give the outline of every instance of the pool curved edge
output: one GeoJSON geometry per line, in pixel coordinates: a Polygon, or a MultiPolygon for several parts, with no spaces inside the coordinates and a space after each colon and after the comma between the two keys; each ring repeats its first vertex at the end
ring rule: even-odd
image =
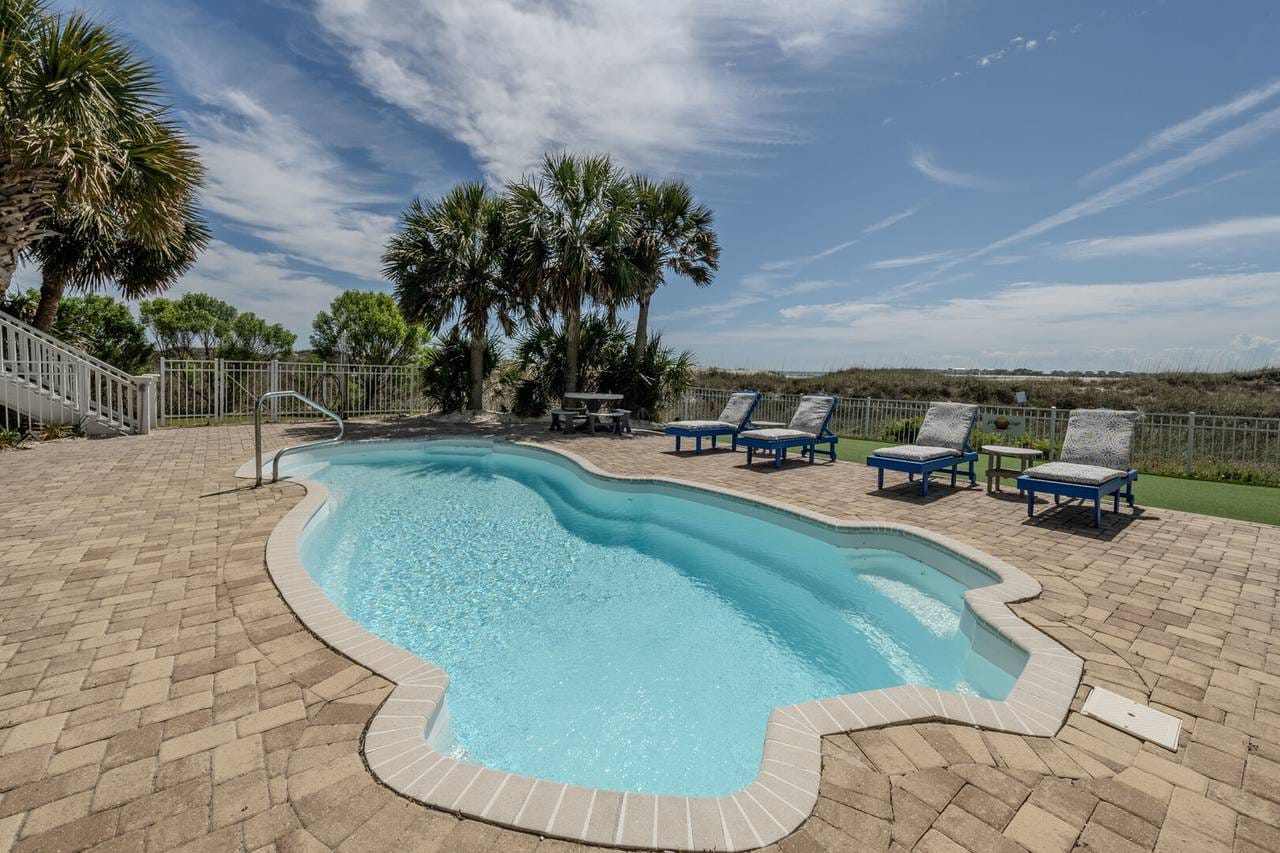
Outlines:
{"type": "MultiPolygon", "coordinates": [[[[964,599],[976,617],[1028,653],[1027,662],[1005,700],[997,701],[911,685],[862,692],[775,708],[768,719],[760,771],[751,785],[722,797],[666,796],[596,789],[522,776],[458,760],[436,750],[428,741],[429,730],[443,707],[449,676],[442,668],[370,633],[343,613],[314,582],[299,558],[300,539],[307,524],[327,503],[328,489],[317,481],[298,478],[307,495],[274,527],[265,549],[268,573],[293,613],[326,645],[395,685],[364,731],[361,750],[372,774],[390,789],[426,805],[519,830],[593,844],[629,848],[742,851],[774,844],[800,827],[816,806],[821,776],[821,738],[826,735],[907,723],[941,721],[1031,736],[1052,736],[1062,726],[1079,683],[1084,661],[1015,615],[1006,605],[1038,596],[1041,585],[1016,567],[932,531],[893,522],[850,523],[729,490],[667,478],[622,476],[608,473],[571,452],[531,442],[511,443],[564,457],[593,476],[612,481],[671,485],[778,511],[843,532],[891,532],[918,539],[961,556],[1000,578],[998,583],[968,590],[964,599]]],[[[442,436],[350,442],[355,445],[451,440],[484,446],[508,439],[442,436]]],[[[253,478],[253,460],[241,466],[235,476],[253,478]]]]}

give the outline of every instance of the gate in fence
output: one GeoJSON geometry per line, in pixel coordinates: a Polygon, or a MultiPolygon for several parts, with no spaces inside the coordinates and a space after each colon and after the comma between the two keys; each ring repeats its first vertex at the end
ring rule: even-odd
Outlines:
{"type": "MultiPolygon", "coordinates": [[[[1134,461],[1140,471],[1217,480],[1280,485],[1280,419],[1181,413],[1142,413],[1135,438],[1134,461]]],[[[908,443],[914,440],[929,402],[841,397],[830,426],[838,435],[895,443],[908,443]]],[[[983,405],[984,420],[1002,416],[1011,420],[1023,418],[1023,430],[1016,442],[1041,448],[1052,458],[1061,446],[1069,413],[1060,409],[983,405]]],[[[680,415],[683,419],[715,417],[729,397],[729,390],[690,388],[683,397],[680,415]]],[[[757,420],[787,421],[799,403],[799,395],[763,394],[755,416],[757,420]]],[[[979,433],[974,443],[1011,443],[1010,439],[995,433],[979,433]]]]}
{"type": "MultiPolygon", "coordinates": [[[[160,425],[219,423],[252,418],[255,400],[269,391],[294,390],[347,417],[417,414],[430,408],[423,392],[419,368],[411,365],[363,365],[339,363],[309,362],[162,359],[158,392],[160,425]]],[[[314,411],[291,397],[269,401],[269,419],[316,417],[314,411]]]]}

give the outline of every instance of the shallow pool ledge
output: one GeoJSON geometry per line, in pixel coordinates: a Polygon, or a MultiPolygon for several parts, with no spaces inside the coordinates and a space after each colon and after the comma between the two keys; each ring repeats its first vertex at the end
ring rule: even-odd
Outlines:
{"type": "MultiPolygon", "coordinates": [[[[433,748],[427,737],[444,704],[449,678],[443,669],[375,636],[346,616],[314,582],[299,558],[299,540],[307,524],[326,504],[329,490],[318,482],[296,478],[308,492],[271,532],[266,549],[267,570],[288,606],[322,642],[395,685],[364,733],[362,751],[372,774],[393,790],[426,805],[537,834],[608,846],[696,851],[743,851],[775,843],[801,826],[816,805],[821,776],[821,738],[825,735],[913,722],[942,721],[1034,736],[1052,736],[1062,726],[1079,683],[1084,661],[1012,613],[1007,604],[1038,596],[1041,584],[1017,568],[966,545],[920,528],[889,522],[852,524],[740,493],[668,478],[616,476],[565,450],[520,441],[520,445],[567,458],[591,474],[613,481],[683,486],[703,494],[781,511],[843,533],[894,532],[942,547],[974,563],[1000,579],[998,583],[969,590],[964,598],[975,616],[1027,653],[1027,662],[1005,700],[998,701],[908,685],[863,692],[775,708],[768,721],[760,770],[752,784],[726,797],[685,797],[619,792],[535,779],[457,760],[433,748]]],[[[345,443],[366,448],[372,443],[447,441],[484,446],[506,440],[440,437],[345,443]]],[[[242,464],[235,476],[253,478],[254,461],[242,464]]]]}

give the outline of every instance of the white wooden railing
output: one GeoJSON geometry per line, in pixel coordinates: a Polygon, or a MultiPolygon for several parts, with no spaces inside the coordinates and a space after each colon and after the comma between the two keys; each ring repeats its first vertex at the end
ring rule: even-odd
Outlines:
{"type": "Polygon", "coordinates": [[[155,376],[133,376],[81,350],[6,314],[0,314],[0,383],[5,387],[4,402],[9,413],[43,425],[53,422],[82,424],[89,432],[148,433],[156,420],[155,376]]]}

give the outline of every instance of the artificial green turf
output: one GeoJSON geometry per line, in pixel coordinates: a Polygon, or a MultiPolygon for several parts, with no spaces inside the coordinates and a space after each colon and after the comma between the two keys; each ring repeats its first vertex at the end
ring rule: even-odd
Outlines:
{"type": "MultiPolygon", "coordinates": [[[[1166,508],[1215,516],[1280,525],[1280,488],[1216,482],[1141,474],[1135,486],[1135,497],[1139,506],[1166,508]]],[[[840,460],[862,463],[870,452],[886,443],[842,437],[837,445],[837,455],[840,460]]],[[[986,455],[982,454],[976,467],[979,481],[985,486],[986,455]]],[[[1005,480],[1005,489],[1013,487],[1012,480],[1005,480]]],[[[886,477],[895,476],[890,471],[886,477]]]]}

